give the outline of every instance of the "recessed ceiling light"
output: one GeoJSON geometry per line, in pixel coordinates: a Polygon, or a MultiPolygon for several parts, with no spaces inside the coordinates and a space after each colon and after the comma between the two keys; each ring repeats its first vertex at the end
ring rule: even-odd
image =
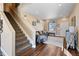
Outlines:
{"type": "Polygon", "coordinates": [[[62,5],[63,4],[59,4],[57,5],[61,7],[62,5]]]}

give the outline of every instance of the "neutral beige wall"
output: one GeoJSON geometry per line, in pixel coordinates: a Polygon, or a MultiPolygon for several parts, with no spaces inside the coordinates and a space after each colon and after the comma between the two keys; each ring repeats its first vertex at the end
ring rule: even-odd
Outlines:
{"type": "Polygon", "coordinates": [[[64,36],[65,36],[66,31],[69,27],[69,18],[68,17],[65,17],[57,19],[56,23],[57,23],[59,27],[56,27],[59,29],[56,29],[56,31],[59,35],[64,36]]]}
{"type": "MultiPolygon", "coordinates": [[[[69,19],[70,19],[71,21],[72,17],[76,16],[76,28],[79,29],[79,3],[77,4],[76,5],[72,13],[71,14],[69,19]]],[[[79,32],[78,34],[78,51],[79,49],[79,32]]]]}
{"type": "Polygon", "coordinates": [[[75,8],[74,9],[69,18],[71,20],[73,16],[76,16],[76,26],[79,27],[79,4],[76,4],[75,8]]]}
{"type": "Polygon", "coordinates": [[[0,3],[0,11],[1,11],[5,10],[3,8],[3,3],[0,3]]]}
{"type": "Polygon", "coordinates": [[[48,26],[50,19],[46,19],[48,20],[44,20],[43,22],[44,26],[43,24],[44,28],[44,31],[48,31],[48,26]]]}
{"type": "MultiPolygon", "coordinates": [[[[68,29],[69,25],[69,18],[67,17],[62,17],[64,18],[60,18],[56,19],[56,24],[58,24],[60,26],[55,28],[57,29],[54,31],[56,31],[56,35],[66,36],[65,35],[65,31],[68,29]],[[64,19],[66,20],[63,20],[64,19]]],[[[48,25],[50,21],[50,19],[48,19],[44,21],[44,31],[48,31],[48,25]]]]}
{"type": "Polygon", "coordinates": [[[27,16],[25,17],[30,24],[34,27],[36,31],[42,31],[43,29],[43,21],[40,19],[39,18],[40,23],[37,23],[38,18],[37,18],[34,16],[30,14],[27,13],[23,14],[27,16]],[[36,26],[33,26],[32,23],[34,21],[36,21],[36,26]]]}
{"type": "MultiPolygon", "coordinates": [[[[26,8],[24,8],[28,6],[27,5],[21,4],[20,4],[18,8],[18,12],[22,13],[23,15],[26,19],[25,21],[27,21],[32,25],[33,20],[34,21],[37,21],[38,19],[38,17],[36,16],[34,16],[28,13],[26,9],[25,11],[26,8]]],[[[40,23],[36,23],[36,26],[32,26],[36,29],[36,31],[40,30],[38,31],[43,30],[43,21],[42,23],[41,19],[39,19],[40,21],[40,23]]]]}

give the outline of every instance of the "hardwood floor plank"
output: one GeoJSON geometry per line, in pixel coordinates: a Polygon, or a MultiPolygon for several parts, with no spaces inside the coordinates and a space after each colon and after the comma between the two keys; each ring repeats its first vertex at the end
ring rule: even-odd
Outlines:
{"type": "Polygon", "coordinates": [[[45,45],[43,43],[42,46],[38,47],[39,48],[35,50],[37,51],[33,52],[32,56],[38,56],[43,48],[45,48],[45,45]]]}
{"type": "Polygon", "coordinates": [[[70,49],[69,47],[68,51],[74,56],[79,56],[79,52],[75,49],[70,49]]]}
{"type": "Polygon", "coordinates": [[[30,56],[39,49],[39,46],[40,48],[42,44],[40,44],[35,48],[31,48],[27,50],[25,51],[27,52],[22,53],[22,56],[30,56]]]}
{"type": "Polygon", "coordinates": [[[31,48],[30,48],[24,52],[19,55],[23,56],[61,56],[62,54],[61,48],[56,46],[44,44],[38,44],[36,48],[35,49],[31,48]]]}
{"type": "MultiPolygon", "coordinates": [[[[38,44],[36,48],[30,48],[25,51],[20,53],[19,55],[22,56],[64,56],[64,54],[61,48],[53,45],[42,44],[38,44]]],[[[74,56],[79,56],[79,52],[77,50],[69,49],[68,51],[74,56]]]]}
{"type": "Polygon", "coordinates": [[[42,56],[53,56],[60,55],[61,51],[60,53],[61,48],[51,45],[47,45],[41,52],[39,55],[42,56]]]}

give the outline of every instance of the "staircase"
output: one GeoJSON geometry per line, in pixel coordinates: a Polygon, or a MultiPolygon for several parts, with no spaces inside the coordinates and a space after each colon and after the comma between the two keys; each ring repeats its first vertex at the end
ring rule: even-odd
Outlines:
{"type": "Polygon", "coordinates": [[[19,55],[24,52],[28,49],[32,47],[30,46],[32,46],[27,38],[18,25],[14,20],[12,16],[11,17],[10,13],[6,12],[4,12],[10,22],[14,29],[16,34],[15,33],[16,37],[16,41],[15,39],[16,43],[15,42],[16,48],[15,46],[16,50],[15,52],[17,56],[18,55],[19,55]]]}

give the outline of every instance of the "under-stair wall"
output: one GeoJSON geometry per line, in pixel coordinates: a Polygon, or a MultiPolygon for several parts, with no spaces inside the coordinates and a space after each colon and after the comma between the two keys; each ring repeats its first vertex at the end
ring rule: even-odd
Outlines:
{"type": "Polygon", "coordinates": [[[0,12],[1,15],[0,15],[3,21],[3,31],[1,35],[1,50],[3,55],[8,56],[15,56],[15,32],[13,28],[5,15],[4,12],[0,12]]]}

